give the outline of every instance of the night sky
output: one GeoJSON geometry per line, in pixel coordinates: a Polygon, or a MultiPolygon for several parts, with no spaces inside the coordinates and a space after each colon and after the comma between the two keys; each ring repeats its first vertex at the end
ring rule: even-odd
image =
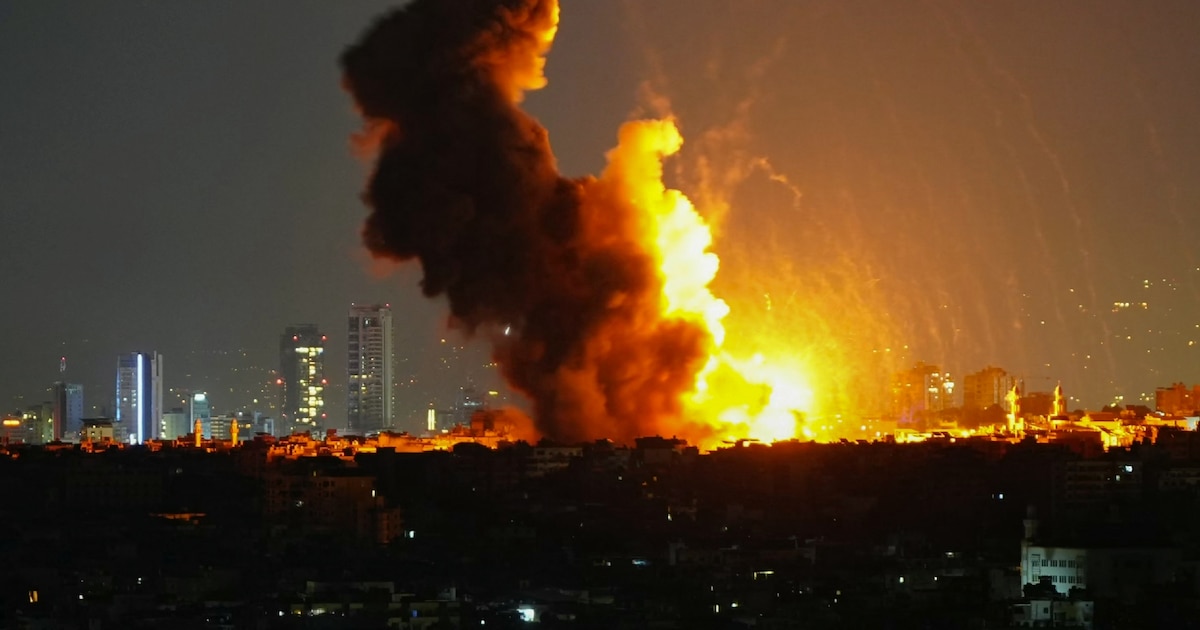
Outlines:
{"type": "MultiPolygon", "coordinates": [[[[619,124],[632,116],[672,112],[688,142],[667,170],[716,222],[723,267],[715,288],[734,304],[733,322],[767,321],[804,345],[798,352],[877,362],[881,370],[924,359],[959,375],[996,364],[1025,378],[1028,389],[1050,390],[1059,379],[1076,407],[1099,407],[1122,395],[1127,403],[1175,381],[1200,383],[1200,85],[1199,4],[1192,2],[943,2],[739,0],[564,2],[561,27],[548,63],[549,87],[528,96],[526,106],[548,129],[563,173],[581,176],[601,170],[619,124]]],[[[5,411],[42,400],[65,354],[68,380],[84,383],[87,406],[110,406],[116,354],[154,349],[164,354],[166,386],[209,390],[219,412],[250,403],[245,393],[277,365],[278,335],[288,324],[314,322],[330,337],[327,374],[336,385],[345,378],[345,311],[351,302],[391,302],[403,374],[417,375],[411,407],[446,398],[487,359],[475,348],[449,373],[440,367],[447,337],[442,305],[419,296],[419,269],[390,269],[371,261],[357,238],[366,210],[358,199],[368,169],[349,148],[359,121],[339,83],[338,56],[390,2],[36,2],[0,2],[0,266],[4,299],[0,314],[0,404],[5,411]]],[[[336,388],[328,404],[335,419],[345,405],[336,388]]]]}

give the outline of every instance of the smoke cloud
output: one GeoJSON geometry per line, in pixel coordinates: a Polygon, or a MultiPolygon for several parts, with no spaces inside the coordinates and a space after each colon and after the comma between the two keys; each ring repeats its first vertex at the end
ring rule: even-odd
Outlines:
{"type": "Polygon", "coordinates": [[[341,58],[345,84],[366,122],[359,142],[377,158],[363,199],[372,209],[363,229],[364,242],[374,256],[403,261],[417,259],[423,267],[423,293],[447,298],[452,318],[468,331],[492,340],[493,354],[510,384],[531,398],[537,430],[549,438],[571,441],[606,437],[625,441],[642,435],[678,433],[682,414],[681,396],[692,388],[714,341],[702,322],[664,315],[663,281],[654,245],[652,220],[632,201],[649,189],[661,195],[661,148],[644,146],[639,139],[656,122],[631,123],[622,129],[620,143],[609,156],[610,166],[600,178],[568,179],[558,172],[546,130],[518,107],[524,91],[544,87],[543,63],[557,27],[558,7],[554,0],[417,0],[380,18],[341,58]]]}

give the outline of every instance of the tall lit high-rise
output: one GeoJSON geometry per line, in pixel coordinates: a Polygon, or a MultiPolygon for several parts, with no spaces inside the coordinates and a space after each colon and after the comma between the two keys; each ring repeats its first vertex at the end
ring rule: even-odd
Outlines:
{"type": "Polygon", "coordinates": [[[390,305],[351,305],[348,321],[348,351],[347,388],[348,394],[347,415],[348,427],[352,432],[364,434],[392,427],[394,387],[393,363],[394,359],[392,318],[390,305]]]}
{"type": "Polygon", "coordinates": [[[51,434],[49,440],[55,441],[78,442],[83,427],[82,423],[83,415],[83,388],[81,384],[67,383],[62,381],[54,382],[52,393],[52,413],[50,427],[51,434]]]}
{"type": "Polygon", "coordinates": [[[116,414],[115,421],[123,426],[132,442],[140,444],[158,437],[162,415],[162,380],[163,358],[156,352],[132,352],[118,356],[116,387],[116,414]]]}
{"type": "Polygon", "coordinates": [[[317,434],[326,423],[327,417],[324,392],[327,382],[324,370],[324,346],[327,339],[314,324],[288,326],[280,338],[280,361],[279,384],[281,388],[281,411],[284,424],[293,432],[310,431],[317,434]]]}
{"type": "Polygon", "coordinates": [[[953,406],[955,383],[948,372],[942,371],[938,366],[917,362],[912,369],[903,371],[894,375],[892,386],[892,415],[903,422],[911,421],[921,415],[931,412],[939,412],[953,406]]]}

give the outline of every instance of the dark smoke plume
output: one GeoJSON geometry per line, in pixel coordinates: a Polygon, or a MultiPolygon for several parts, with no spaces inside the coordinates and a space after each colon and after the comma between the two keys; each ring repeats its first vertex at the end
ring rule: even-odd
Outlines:
{"type": "Polygon", "coordinates": [[[680,401],[704,363],[711,337],[701,324],[663,317],[662,282],[652,250],[644,243],[645,218],[629,202],[617,177],[566,179],[558,172],[545,129],[517,106],[524,90],[542,87],[542,61],[557,26],[557,2],[533,0],[418,0],[381,18],[341,59],[345,83],[366,121],[365,135],[378,155],[364,198],[372,210],[363,230],[365,244],[375,256],[399,260],[419,259],[423,269],[422,291],[428,296],[446,295],[453,319],[470,332],[488,336],[507,381],[533,400],[535,425],[544,436],[564,441],[609,437],[625,441],[640,435],[673,434],[681,415],[680,401]]]}

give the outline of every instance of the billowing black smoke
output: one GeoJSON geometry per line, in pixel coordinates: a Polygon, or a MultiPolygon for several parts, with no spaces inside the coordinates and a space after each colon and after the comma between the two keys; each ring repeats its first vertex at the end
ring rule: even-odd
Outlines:
{"type": "Polygon", "coordinates": [[[533,399],[535,425],[545,436],[566,441],[604,437],[626,440],[639,435],[670,433],[680,414],[680,395],[691,388],[711,340],[701,325],[662,317],[662,281],[641,233],[644,222],[620,194],[621,182],[564,178],[558,172],[545,129],[516,106],[524,90],[541,87],[541,61],[557,26],[557,2],[536,0],[418,0],[381,18],[342,58],[345,85],[357,102],[379,157],[363,198],[372,209],[362,234],[373,255],[399,260],[419,259],[424,273],[422,288],[427,296],[447,295],[453,320],[493,341],[495,357],[508,381],[533,399]]]}

